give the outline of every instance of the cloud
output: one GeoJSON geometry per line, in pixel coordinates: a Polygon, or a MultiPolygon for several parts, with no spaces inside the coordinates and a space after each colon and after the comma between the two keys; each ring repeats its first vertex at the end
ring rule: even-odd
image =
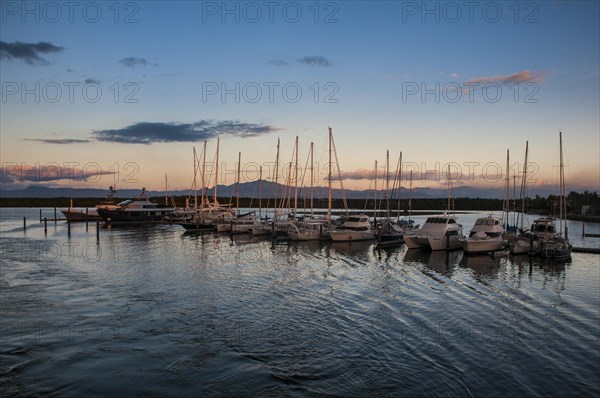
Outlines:
{"type": "MultiPolygon", "coordinates": [[[[353,171],[342,171],[341,174],[343,180],[368,180],[373,178],[373,170],[362,169],[358,169],[353,171]]],[[[334,164],[334,168],[332,171],[332,176],[330,180],[335,181],[339,180],[339,175],[337,170],[334,164]]],[[[327,180],[328,176],[325,176],[325,180],[327,180]]]]}
{"type": "Polygon", "coordinates": [[[145,58],[139,57],[126,57],[118,61],[128,67],[143,66],[149,66],[147,65],[157,66],[157,64],[148,62],[145,58]]]}
{"type": "Polygon", "coordinates": [[[25,139],[23,140],[30,141],[39,142],[51,144],[71,144],[88,143],[91,141],[87,139],[45,139],[35,138],[33,139],[25,139]]]}
{"type": "Polygon", "coordinates": [[[30,65],[46,65],[50,63],[39,54],[45,54],[62,52],[65,48],[56,46],[51,43],[47,42],[30,43],[16,42],[8,43],[0,40],[0,59],[17,60],[21,60],[30,65]]]}
{"type": "Polygon", "coordinates": [[[286,61],[281,59],[275,59],[265,62],[269,65],[278,66],[286,66],[290,64],[286,61]]]}
{"type": "Polygon", "coordinates": [[[150,144],[158,142],[196,142],[210,139],[220,136],[227,135],[241,137],[252,137],[280,130],[272,126],[259,124],[244,123],[237,121],[224,121],[202,120],[192,123],[141,122],[120,129],[100,130],[92,132],[98,141],[132,144],[150,144]]]}
{"type": "Polygon", "coordinates": [[[544,72],[533,72],[529,70],[523,70],[523,71],[515,73],[508,75],[501,75],[489,77],[477,77],[469,80],[465,82],[465,85],[484,84],[493,83],[510,84],[514,83],[537,82],[541,82],[545,74],[544,72]]]}
{"type": "Polygon", "coordinates": [[[298,62],[307,65],[312,66],[327,67],[331,66],[331,62],[326,58],[322,56],[306,56],[298,60],[298,62]]]}
{"type": "Polygon", "coordinates": [[[455,78],[459,77],[459,74],[455,72],[454,72],[449,75],[451,78],[455,78]]]}
{"type": "Polygon", "coordinates": [[[84,80],[85,84],[94,84],[99,85],[100,83],[100,81],[96,79],[92,78],[88,78],[84,80]]]}
{"type": "Polygon", "coordinates": [[[32,166],[21,164],[5,162],[0,170],[0,179],[3,183],[26,182],[41,182],[65,180],[72,181],[87,181],[93,177],[105,175],[113,175],[114,171],[102,170],[96,167],[87,167],[83,169],[72,166],[68,167],[54,162],[32,166]]]}

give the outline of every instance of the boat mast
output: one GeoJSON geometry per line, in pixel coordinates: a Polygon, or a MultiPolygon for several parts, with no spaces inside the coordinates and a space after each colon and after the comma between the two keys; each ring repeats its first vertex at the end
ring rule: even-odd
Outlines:
{"type": "Polygon", "coordinates": [[[237,181],[236,206],[238,215],[238,217],[240,213],[239,208],[240,186],[241,165],[241,152],[239,152],[238,159],[237,181]]]}
{"type": "Polygon", "coordinates": [[[311,167],[310,165],[311,175],[310,196],[311,218],[315,217],[314,216],[314,180],[313,182],[314,176],[314,165],[313,158],[314,144],[315,143],[311,142],[310,149],[310,157],[311,167]]]}
{"type": "Polygon", "coordinates": [[[275,184],[275,189],[274,206],[273,210],[274,212],[273,217],[275,222],[277,219],[277,209],[278,187],[278,169],[279,165],[280,147],[280,138],[278,138],[277,144],[277,148],[275,166],[275,171],[274,169],[275,176],[274,180],[275,184]]]}
{"type": "Polygon", "coordinates": [[[520,228],[522,231],[524,222],[525,202],[526,187],[527,179],[527,172],[528,150],[528,141],[526,141],[526,145],[525,158],[523,168],[523,179],[521,189],[521,215],[520,228]]]}
{"type": "MultiPolygon", "coordinates": [[[[204,141],[203,154],[202,174],[202,178],[201,183],[202,181],[201,202],[201,209],[204,209],[205,197],[205,191],[206,183],[205,185],[206,179],[205,180],[206,162],[206,151],[207,141],[204,141]]],[[[203,219],[203,215],[202,213],[202,217],[203,219]]]]}
{"type": "Polygon", "coordinates": [[[217,146],[215,164],[215,176],[214,197],[214,205],[218,204],[217,193],[218,182],[219,168],[219,150],[220,140],[218,137],[217,142],[217,146]]]}
{"type": "Polygon", "coordinates": [[[377,170],[378,164],[377,160],[375,160],[374,167],[374,220],[376,225],[377,223],[378,210],[379,206],[377,204],[377,177],[377,170]]]}
{"type": "Polygon", "coordinates": [[[262,207],[262,166],[260,166],[259,169],[259,221],[261,220],[262,216],[262,211],[261,213],[262,207]]]}
{"type": "Polygon", "coordinates": [[[194,178],[193,182],[194,194],[194,210],[197,210],[197,162],[196,151],[195,147],[193,147],[194,167],[194,178]]]}
{"type": "Polygon", "coordinates": [[[299,173],[298,162],[299,157],[298,154],[299,149],[298,146],[298,136],[296,136],[295,149],[295,179],[294,200],[294,217],[297,217],[298,194],[298,171],[299,173]]]}
{"type": "Polygon", "coordinates": [[[563,159],[562,136],[562,131],[559,131],[560,165],[559,163],[559,194],[560,196],[559,201],[560,211],[559,209],[560,219],[560,235],[563,236],[563,229],[566,223],[567,222],[563,222],[563,217],[566,216],[566,208],[564,208],[565,204],[564,195],[564,170],[563,159]]]}
{"type": "Polygon", "coordinates": [[[505,229],[508,229],[509,223],[509,216],[510,204],[509,200],[510,184],[509,167],[510,169],[509,153],[509,149],[507,149],[506,160],[506,171],[504,191],[503,209],[502,220],[505,229]]]}
{"type": "Polygon", "coordinates": [[[332,202],[332,158],[332,130],[329,126],[328,148],[329,146],[328,155],[328,209],[327,218],[329,222],[331,222],[332,202]]]}
{"type": "Polygon", "coordinates": [[[398,201],[397,218],[398,222],[400,220],[401,200],[401,192],[402,184],[401,186],[402,180],[402,150],[400,153],[397,169],[398,169],[398,201]]]}
{"type": "Polygon", "coordinates": [[[447,174],[448,184],[448,194],[447,211],[450,212],[451,202],[451,195],[452,185],[450,177],[450,164],[448,164],[447,174]]]}
{"type": "Polygon", "coordinates": [[[335,146],[335,142],[333,140],[333,136],[331,136],[331,142],[336,162],[336,165],[339,177],[340,185],[340,187],[342,191],[342,197],[345,213],[347,217],[349,214],[347,202],[344,188],[342,175],[336,148],[335,146]]]}
{"type": "Polygon", "coordinates": [[[385,170],[386,182],[385,188],[386,200],[386,218],[389,223],[390,219],[390,202],[389,181],[389,150],[387,150],[386,153],[386,166],[385,170]]]}
{"type": "Polygon", "coordinates": [[[410,223],[412,207],[412,188],[413,174],[413,170],[411,170],[410,173],[409,193],[408,211],[409,213],[408,219],[409,223],[410,223]]]}
{"type": "MultiPolygon", "coordinates": [[[[165,172],[165,206],[168,206],[168,182],[167,175],[165,172]]],[[[71,202],[71,207],[72,205],[72,200],[71,202]]]]}

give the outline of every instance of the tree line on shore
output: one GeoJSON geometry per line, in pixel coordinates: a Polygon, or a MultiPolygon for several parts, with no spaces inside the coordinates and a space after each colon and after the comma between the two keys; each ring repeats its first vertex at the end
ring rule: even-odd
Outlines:
{"type": "MultiPolygon", "coordinates": [[[[600,216],[600,197],[598,193],[586,191],[582,193],[571,191],[567,196],[568,213],[591,216],[600,216]]],[[[67,208],[70,203],[70,198],[59,197],[57,198],[0,198],[0,207],[48,207],[67,208]]],[[[501,211],[503,207],[503,199],[481,198],[454,198],[453,203],[454,209],[458,211],[501,211]]],[[[537,195],[532,198],[525,198],[525,208],[527,212],[556,215],[559,201],[559,195],[551,195],[544,197],[537,195]]],[[[411,210],[445,210],[447,206],[447,198],[417,198],[411,200],[411,210]]],[[[363,199],[347,199],[348,208],[372,210],[376,208],[385,209],[386,203],[378,200],[376,205],[375,200],[372,198],[367,200],[363,199]]],[[[77,198],[74,206],[83,208],[88,207],[95,207],[99,202],[99,198],[77,198]]],[[[402,199],[399,204],[397,199],[390,202],[390,209],[395,211],[399,209],[401,213],[408,211],[408,200],[402,199]]],[[[259,206],[259,200],[255,198],[239,198],[239,206],[246,208],[259,206]]],[[[176,196],[168,199],[168,205],[185,206],[187,196],[176,196]]],[[[328,204],[327,198],[315,198],[313,202],[315,208],[327,208],[328,204]]],[[[521,207],[521,200],[510,200],[511,210],[519,211],[521,207]]],[[[274,199],[262,199],[262,206],[265,208],[274,206],[274,199]]],[[[298,207],[309,207],[310,203],[308,199],[298,198],[298,207]]],[[[333,199],[333,208],[344,208],[342,199],[333,199]]],[[[226,198],[219,198],[220,204],[231,203],[235,205],[236,199],[226,198]]],[[[165,204],[165,197],[154,197],[150,199],[159,204],[165,204]]],[[[127,198],[115,199],[115,204],[127,198]]]]}

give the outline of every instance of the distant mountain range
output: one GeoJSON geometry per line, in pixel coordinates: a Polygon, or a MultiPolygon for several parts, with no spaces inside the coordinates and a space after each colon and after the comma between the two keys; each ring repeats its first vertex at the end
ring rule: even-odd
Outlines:
{"type": "MultiPolygon", "coordinates": [[[[30,186],[24,189],[14,190],[0,189],[0,198],[52,198],[56,197],[77,198],[104,198],[109,189],[83,188],[54,188],[42,186],[30,186]]],[[[284,185],[262,180],[261,184],[257,181],[243,183],[239,184],[239,196],[248,198],[260,196],[258,191],[262,191],[262,197],[267,198],[276,196],[280,197],[286,188],[284,185]]],[[[503,195],[503,189],[494,187],[488,188],[462,186],[451,189],[453,197],[488,198],[501,199],[503,195]]],[[[448,193],[446,188],[413,188],[411,196],[415,199],[422,198],[440,198],[447,197],[448,193]]],[[[351,199],[365,199],[374,197],[374,190],[352,190],[346,189],[346,198],[351,199]]],[[[221,185],[217,187],[219,197],[237,196],[237,184],[227,185],[221,185]]],[[[556,187],[537,187],[533,192],[529,192],[527,196],[557,194],[556,187]]],[[[122,198],[138,196],[142,189],[119,189],[115,197],[122,198]]],[[[326,187],[314,187],[314,198],[326,198],[328,195],[326,187]]],[[[194,193],[187,190],[169,191],[169,196],[186,196],[194,193]]],[[[147,191],[148,196],[160,197],[165,195],[165,191],[147,191]]],[[[309,197],[309,188],[299,188],[299,197],[309,197]]],[[[400,197],[406,200],[409,196],[409,189],[402,188],[400,197]]],[[[342,198],[340,189],[333,189],[333,198],[342,198]]],[[[213,188],[208,188],[209,197],[213,195],[213,188]]],[[[294,188],[290,187],[293,196],[294,188]]]]}

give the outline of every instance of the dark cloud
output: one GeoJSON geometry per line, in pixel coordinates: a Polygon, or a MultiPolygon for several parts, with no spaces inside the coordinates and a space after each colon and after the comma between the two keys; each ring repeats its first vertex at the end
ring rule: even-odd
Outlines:
{"type": "Polygon", "coordinates": [[[38,139],[25,139],[23,140],[30,141],[39,142],[53,144],[70,144],[89,143],[90,141],[91,140],[83,139],[42,139],[36,138],[38,139]]]}
{"type": "Polygon", "coordinates": [[[265,62],[269,65],[278,66],[286,66],[290,64],[288,62],[281,59],[275,59],[265,62]]]}
{"type": "Polygon", "coordinates": [[[331,66],[331,62],[326,58],[322,56],[306,56],[298,60],[298,62],[306,65],[323,67],[327,67],[331,66]]]}
{"type": "Polygon", "coordinates": [[[84,80],[85,84],[94,84],[99,85],[100,83],[100,81],[96,79],[92,78],[88,78],[84,80]]]}
{"type": "Polygon", "coordinates": [[[259,124],[244,123],[237,121],[224,121],[203,120],[192,123],[141,122],[120,129],[100,130],[92,132],[98,141],[132,144],[149,144],[159,142],[196,142],[210,139],[220,136],[227,135],[241,137],[251,137],[269,133],[280,130],[272,126],[259,124]]]}
{"type": "Polygon", "coordinates": [[[16,42],[8,43],[0,40],[0,59],[17,60],[21,60],[31,65],[46,65],[50,62],[39,55],[41,54],[45,54],[62,52],[65,48],[56,46],[51,43],[47,42],[30,43],[16,42]]]}
{"type": "Polygon", "coordinates": [[[157,64],[148,62],[145,58],[139,57],[128,57],[121,59],[119,62],[128,67],[143,66],[147,66],[151,65],[153,66],[157,66],[157,64]]]}
{"type": "Polygon", "coordinates": [[[42,182],[66,180],[69,181],[86,181],[93,177],[105,175],[113,175],[114,171],[101,170],[94,167],[90,167],[83,169],[76,167],[67,167],[54,162],[43,164],[37,164],[33,166],[15,163],[5,162],[0,170],[0,180],[4,183],[27,182],[42,182]]]}

